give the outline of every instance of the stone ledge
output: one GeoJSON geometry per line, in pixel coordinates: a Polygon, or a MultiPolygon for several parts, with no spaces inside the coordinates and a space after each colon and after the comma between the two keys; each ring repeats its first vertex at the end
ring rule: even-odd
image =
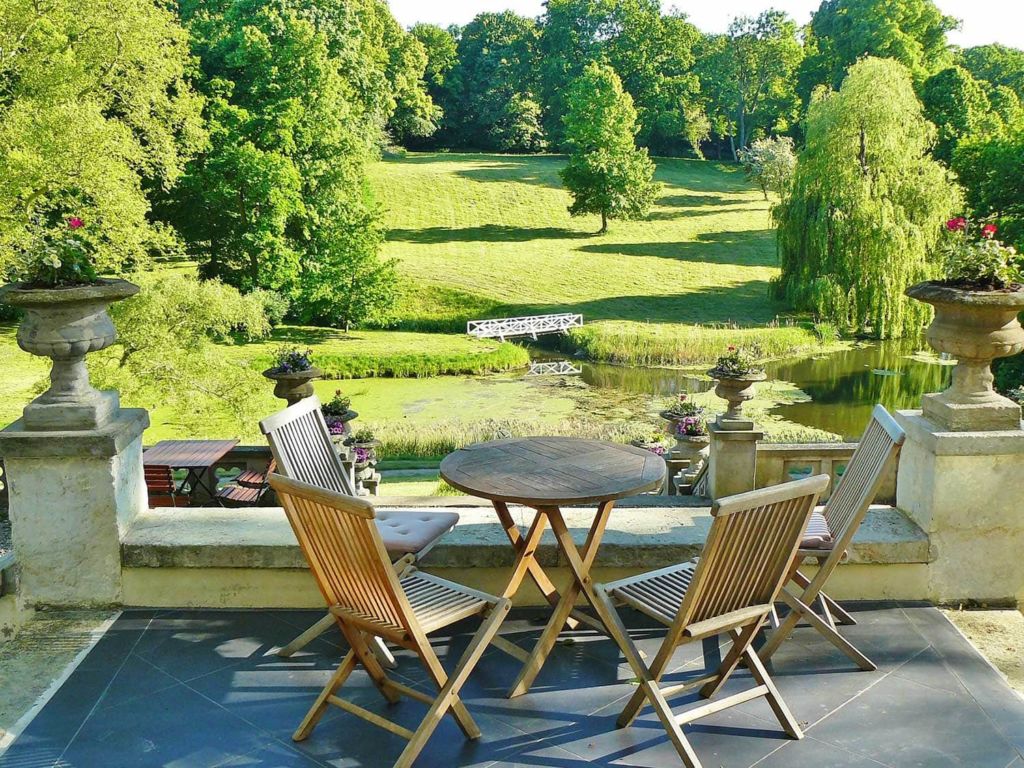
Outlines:
{"type": "MultiPolygon", "coordinates": [[[[282,509],[269,507],[239,509],[189,508],[149,510],[137,518],[122,540],[122,561],[124,568],[256,568],[289,569],[306,567],[282,509]]],[[[626,507],[615,509],[596,561],[600,567],[648,569],[679,563],[699,554],[712,521],[708,507],[626,507]]],[[[512,550],[492,511],[481,507],[460,507],[460,524],[424,558],[427,568],[481,568],[506,567],[512,564],[512,550]]],[[[928,563],[931,558],[928,538],[922,530],[891,506],[874,506],[854,540],[849,562],[888,564],[928,563]]],[[[577,544],[582,545],[594,513],[586,509],[568,509],[563,512],[577,544]]],[[[537,556],[545,566],[565,566],[558,554],[551,531],[546,532],[537,556]]],[[[512,507],[513,517],[523,526],[532,512],[521,507],[512,507]]]]}
{"type": "Polygon", "coordinates": [[[124,448],[143,433],[150,423],[148,411],[142,409],[122,409],[111,421],[100,428],[92,430],[64,431],[26,431],[23,419],[19,419],[0,432],[0,454],[6,459],[29,459],[74,457],[109,458],[121,453],[124,448]]]}
{"type": "Polygon", "coordinates": [[[1020,430],[1000,430],[953,432],[944,431],[924,416],[921,411],[908,411],[897,411],[895,417],[899,424],[907,433],[908,437],[924,445],[933,455],[958,456],[992,456],[1024,454],[1024,421],[1020,430]]]}

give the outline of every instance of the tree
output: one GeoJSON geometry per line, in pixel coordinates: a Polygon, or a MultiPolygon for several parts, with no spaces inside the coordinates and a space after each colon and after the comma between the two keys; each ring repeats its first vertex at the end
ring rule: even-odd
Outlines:
{"type": "Polygon", "coordinates": [[[342,267],[386,276],[379,258],[378,214],[366,189],[365,166],[399,105],[387,85],[391,54],[380,41],[376,53],[364,48],[367,39],[387,40],[379,25],[379,2],[365,2],[355,25],[346,6],[323,1],[314,6],[287,0],[226,0],[222,12],[211,14],[203,4],[186,10],[207,91],[211,146],[191,164],[182,183],[163,209],[199,258],[201,275],[220,278],[246,292],[260,287],[289,296],[297,316],[315,316],[347,326],[368,319],[347,312],[333,318],[323,307],[321,289],[310,275],[337,274],[342,267]]]}
{"type": "Polygon", "coordinates": [[[1024,125],[1018,124],[1014,129],[987,136],[969,137],[959,143],[954,152],[952,165],[965,189],[968,207],[979,218],[996,217],[1000,222],[1000,238],[1024,248],[1024,125]]]}
{"type": "Polygon", "coordinates": [[[425,23],[416,23],[408,32],[419,41],[423,48],[427,57],[423,77],[431,96],[436,103],[440,103],[442,90],[449,72],[458,62],[457,43],[451,32],[436,25],[425,23]]]}
{"type": "Polygon", "coordinates": [[[567,92],[590,61],[607,63],[619,74],[625,89],[633,98],[639,121],[638,141],[642,145],[666,152],[678,151],[684,141],[701,135],[704,120],[699,97],[700,84],[693,69],[696,48],[702,39],[699,31],[676,12],[663,17],[658,0],[548,0],[543,18],[540,45],[540,93],[545,115],[545,128],[551,143],[560,147],[564,142],[564,118],[568,111],[567,92]]]}
{"type": "Polygon", "coordinates": [[[1014,91],[1019,98],[1024,98],[1024,51],[997,44],[991,44],[964,49],[960,54],[960,62],[976,79],[985,81],[994,86],[1005,86],[1014,91]]]}
{"type": "Polygon", "coordinates": [[[163,3],[146,0],[51,0],[43,4],[26,0],[7,0],[0,7],[0,278],[17,267],[18,257],[43,230],[63,227],[67,217],[75,214],[104,235],[96,244],[100,270],[117,270],[146,262],[150,254],[174,248],[174,237],[149,219],[148,189],[171,187],[181,175],[183,165],[202,143],[201,100],[188,84],[189,55],[187,35],[163,3]]]}
{"type": "Polygon", "coordinates": [[[591,63],[569,90],[565,132],[571,151],[569,163],[561,173],[562,181],[575,199],[569,209],[572,216],[596,213],[601,215],[601,234],[607,231],[609,219],[635,219],[646,216],[661,186],[652,181],[655,168],[645,149],[637,149],[634,138],[637,132],[636,113],[631,97],[623,91],[621,82],[612,67],[591,63]]]}
{"type": "Polygon", "coordinates": [[[251,434],[259,414],[253,392],[266,385],[257,371],[224,351],[237,335],[250,339],[265,337],[270,330],[258,296],[243,296],[235,289],[216,281],[202,281],[186,275],[148,272],[131,276],[143,288],[135,297],[111,306],[110,312],[118,332],[115,344],[89,359],[95,384],[119,390],[124,400],[151,408],[169,407],[187,430],[207,429],[211,420],[222,419],[226,411],[239,435],[251,434]]]}
{"type": "Polygon", "coordinates": [[[708,42],[699,65],[702,87],[711,102],[711,111],[717,115],[717,126],[722,135],[728,138],[733,157],[762,131],[786,131],[795,121],[799,104],[794,87],[794,74],[803,56],[795,23],[782,12],[769,10],[755,18],[741,17],[732,22],[726,35],[708,42]]]}
{"type": "Polygon", "coordinates": [[[537,80],[536,73],[538,29],[534,21],[508,11],[501,13],[481,13],[462,29],[458,43],[458,60],[445,81],[445,136],[452,145],[481,149],[509,151],[533,151],[543,146],[543,136],[530,128],[515,129],[516,124],[527,125],[536,119],[536,102],[533,95],[537,80]]]}
{"type": "Polygon", "coordinates": [[[839,92],[823,94],[812,102],[806,122],[806,146],[799,158],[791,194],[775,208],[782,272],[778,286],[782,295],[800,310],[811,311],[849,330],[888,339],[919,331],[927,316],[927,308],[902,296],[907,285],[933,275],[931,259],[944,222],[960,207],[960,192],[942,165],[928,155],[936,130],[924,117],[907,68],[895,61],[869,57],[852,66],[839,92]]]}
{"type": "Polygon", "coordinates": [[[814,87],[822,83],[837,89],[849,67],[865,56],[895,59],[910,70],[915,83],[920,84],[929,75],[952,64],[952,56],[945,34],[958,26],[957,20],[942,13],[932,0],[824,0],[812,17],[808,37],[815,54],[807,58],[801,76],[801,95],[807,102],[814,87]]]}
{"type": "Polygon", "coordinates": [[[991,106],[984,87],[963,67],[953,66],[934,74],[925,81],[921,91],[925,117],[938,128],[938,137],[933,153],[938,158],[949,164],[957,143],[964,137],[981,132],[988,132],[995,128],[990,110],[991,106]]]}
{"type": "Polygon", "coordinates": [[[792,137],[772,137],[755,140],[748,149],[740,150],[739,159],[743,164],[750,179],[756,182],[761,189],[765,199],[768,200],[768,191],[773,191],[781,200],[787,196],[791,187],[797,161],[792,137]]]}

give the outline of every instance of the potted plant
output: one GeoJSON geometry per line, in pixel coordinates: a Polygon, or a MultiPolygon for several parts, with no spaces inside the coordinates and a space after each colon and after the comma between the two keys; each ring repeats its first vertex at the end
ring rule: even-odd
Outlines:
{"type": "Polygon", "coordinates": [[[99,234],[90,232],[82,218],[72,215],[58,225],[42,228],[35,241],[25,252],[26,260],[22,280],[4,287],[1,300],[25,311],[17,333],[17,342],[25,352],[51,358],[50,387],[24,409],[24,427],[30,430],[86,430],[99,428],[118,412],[119,406],[117,392],[100,392],[91,386],[85,362],[85,355],[109,347],[117,335],[107,310],[109,305],[137,294],[139,287],[125,280],[99,277],[94,266],[95,240],[99,234]]]}
{"type": "Polygon", "coordinates": [[[375,439],[374,433],[369,428],[361,428],[345,441],[348,446],[352,448],[356,472],[366,469],[377,460],[375,450],[379,445],[379,441],[375,439]]]}
{"type": "Polygon", "coordinates": [[[753,422],[742,418],[742,404],[754,397],[754,385],[767,378],[764,368],[757,361],[759,356],[756,347],[749,350],[730,345],[727,350],[727,354],[718,358],[716,364],[708,373],[716,382],[715,394],[728,402],[728,407],[725,413],[718,416],[716,423],[720,429],[729,430],[753,429],[753,422]]]}
{"type": "Polygon", "coordinates": [[[676,400],[659,415],[669,423],[667,432],[676,440],[672,458],[695,461],[703,448],[709,444],[709,438],[706,421],[705,409],[690,400],[687,394],[680,394],[676,400]]]}
{"type": "Polygon", "coordinates": [[[666,450],[662,436],[657,434],[631,440],[631,445],[648,451],[658,456],[665,456],[666,450]]]}
{"type": "Polygon", "coordinates": [[[275,382],[274,395],[285,400],[289,406],[315,394],[312,381],[323,376],[322,371],[312,364],[312,350],[305,350],[293,345],[285,345],[278,348],[274,357],[274,365],[262,373],[265,377],[275,382]]]}
{"type": "Polygon", "coordinates": [[[991,223],[978,224],[963,217],[948,220],[942,248],[944,279],[919,283],[907,289],[906,295],[934,306],[935,316],[927,331],[927,340],[933,348],[957,358],[958,362],[953,371],[951,386],[945,392],[926,395],[922,400],[923,413],[930,420],[949,431],[1020,429],[1021,410],[1019,405],[994,391],[991,364],[994,359],[1014,355],[1024,350],[1024,332],[1017,316],[1024,308],[1024,261],[1014,249],[996,239],[997,227],[991,223]]]}
{"type": "Polygon", "coordinates": [[[320,407],[331,435],[337,437],[347,435],[350,431],[348,423],[359,415],[351,407],[351,398],[344,395],[340,389],[335,391],[333,398],[320,407]]]}

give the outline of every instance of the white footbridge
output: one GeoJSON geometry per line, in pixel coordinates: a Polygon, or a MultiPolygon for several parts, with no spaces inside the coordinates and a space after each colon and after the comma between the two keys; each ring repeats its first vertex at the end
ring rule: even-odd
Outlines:
{"type": "Polygon", "coordinates": [[[563,333],[574,327],[583,327],[583,318],[581,314],[563,313],[557,314],[470,321],[467,324],[467,334],[479,338],[497,338],[504,342],[508,338],[528,336],[535,340],[540,334],[563,333]]]}

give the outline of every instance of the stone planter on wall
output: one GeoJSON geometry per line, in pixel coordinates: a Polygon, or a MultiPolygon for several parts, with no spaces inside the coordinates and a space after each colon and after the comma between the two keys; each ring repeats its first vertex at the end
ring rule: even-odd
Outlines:
{"type": "Polygon", "coordinates": [[[1021,426],[1021,406],[993,391],[992,360],[1017,354],[1024,350],[1024,332],[1017,316],[1024,308],[1024,289],[984,291],[967,290],[931,282],[923,282],[907,288],[906,295],[934,306],[935,316],[927,332],[927,340],[934,349],[957,358],[950,388],[941,393],[925,395],[922,400],[923,416],[942,428],[951,431],[1019,430],[1021,426]]]}
{"type": "Polygon", "coordinates": [[[51,387],[25,408],[23,422],[26,429],[34,431],[61,431],[94,430],[106,424],[120,410],[117,392],[101,392],[91,386],[85,362],[86,355],[110,346],[116,338],[115,328],[107,310],[110,304],[138,294],[139,287],[125,280],[111,279],[92,284],[63,288],[30,288],[18,283],[6,287],[0,300],[23,309],[26,314],[16,334],[19,348],[34,355],[48,357],[53,361],[50,377],[51,387]]]}
{"type": "Polygon", "coordinates": [[[314,366],[308,370],[285,373],[279,373],[272,369],[265,370],[262,375],[275,382],[274,395],[279,398],[285,400],[289,406],[294,404],[314,394],[313,380],[320,378],[323,374],[322,370],[314,366]]]}
{"type": "Polygon", "coordinates": [[[728,375],[716,369],[712,369],[708,373],[716,382],[715,392],[717,396],[727,401],[728,405],[727,411],[716,418],[716,425],[723,430],[753,430],[753,422],[743,418],[742,409],[743,403],[753,399],[755,383],[766,380],[767,376],[763,371],[750,373],[742,375],[728,375]]]}

